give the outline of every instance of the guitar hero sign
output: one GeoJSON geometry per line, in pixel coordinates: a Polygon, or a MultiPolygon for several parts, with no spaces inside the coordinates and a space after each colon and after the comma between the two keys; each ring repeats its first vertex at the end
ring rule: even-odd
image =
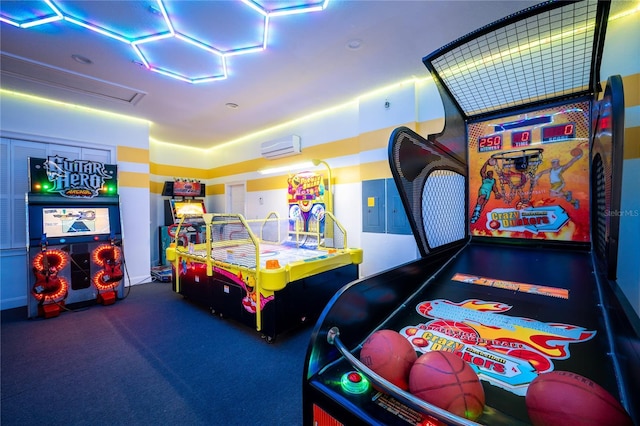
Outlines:
{"type": "Polygon", "coordinates": [[[86,160],[71,160],[57,155],[47,157],[47,159],[30,159],[31,181],[32,192],[55,193],[67,198],[92,198],[104,195],[116,195],[117,179],[117,167],[99,162],[86,160]]]}

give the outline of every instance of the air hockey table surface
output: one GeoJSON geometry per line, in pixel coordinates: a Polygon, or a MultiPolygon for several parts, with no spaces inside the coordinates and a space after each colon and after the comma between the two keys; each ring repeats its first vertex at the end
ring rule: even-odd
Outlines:
{"type": "MultiPolygon", "coordinates": [[[[606,321],[592,264],[591,253],[584,251],[569,251],[521,246],[469,243],[454,256],[434,275],[425,277],[424,285],[377,328],[397,330],[408,339],[419,353],[434,350],[460,351],[478,373],[485,391],[486,408],[478,423],[496,425],[529,424],[524,395],[528,384],[536,375],[532,365],[539,370],[566,370],[589,377],[614,395],[618,394],[615,362],[612,357],[606,321]]],[[[382,420],[385,424],[417,424],[422,416],[390,396],[371,388],[366,394],[350,395],[342,391],[340,383],[344,375],[353,370],[353,365],[341,358],[309,379],[309,386],[329,395],[352,412],[359,413],[364,423],[377,424],[382,420]]],[[[362,342],[354,352],[356,357],[362,342]]]]}

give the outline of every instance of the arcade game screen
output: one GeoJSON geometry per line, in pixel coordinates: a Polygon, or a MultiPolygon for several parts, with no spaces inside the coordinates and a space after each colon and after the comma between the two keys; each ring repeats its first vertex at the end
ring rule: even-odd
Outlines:
{"type": "Polygon", "coordinates": [[[110,234],[111,231],[108,208],[50,208],[46,207],[42,209],[43,225],[43,233],[50,237],[63,237],[89,235],[110,234]]]}
{"type": "Polygon", "coordinates": [[[174,223],[179,222],[183,217],[188,216],[200,216],[207,212],[203,201],[181,201],[171,200],[172,211],[174,216],[174,223]]]}

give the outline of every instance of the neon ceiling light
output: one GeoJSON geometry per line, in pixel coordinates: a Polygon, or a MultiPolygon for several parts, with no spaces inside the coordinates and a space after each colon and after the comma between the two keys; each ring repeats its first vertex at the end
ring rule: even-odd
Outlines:
{"type": "MultiPolygon", "coordinates": [[[[177,31],[163,0],[156,0],[157,9],[153,6],[152,11],[162,15],[166,30],[142,37],[132,38],[111,29],[100,26],[65,11],[52,0],[43,0],[49,11],[40,11],[40,16],[22,20],[10,17],[3,11],[0,15],[0,22],[24,29],[35,27],[58,21],[68,22],[109,38],[117,40],[131,46],[145,68],[150,71],[172,78],[192,84],[197,84],[227,79],[227,57],[255,53],[267,50],[270,18],[276,16],[284,16],[325,10],[328,6],[329,0],[311,3],[300,0],[300,4],[276,9],[267,9],[268,1],[241,0],[241,3],[261,15],[262,34],[260,44],[247,46],[240,46],[225,50],[221,50],[183,32],[177,31]],[[222,72],[216,75],[190,77],[178,72],[154,64],[144,53],[140,46],[151,42],[161,42],[171,38],[192,45],[214,56],[218,62],[222,72]]],[[[19,2],[2,2],[14,6],[19,2]]],[[[39,12],[29,12],[33,15],[39,12]]]]}

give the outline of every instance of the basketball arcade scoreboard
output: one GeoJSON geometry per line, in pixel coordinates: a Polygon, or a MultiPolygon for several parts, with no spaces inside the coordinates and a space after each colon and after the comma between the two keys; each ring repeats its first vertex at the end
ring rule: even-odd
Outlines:
{"type": "Polygon", "coordinates": [[[478,153],[487,152],[500,151],[504,149],[503,142],[505,137],[511,142],[511,148],[521,148],[530,146],[535,139],[539,140],[543,143],[548,143],[564,141],[574,139],[576,135],[576,123],[570,123],[540,127],[538,126],[553,122],[552,116],[546,115],[545,116],[532,118],[526,118],[513,122],[498,124],[494,125],[494,134],[480,136],[477,141],[478,153]],[[540,135],[536,138],[534,135],[534,130],[540,130],[540,135]],[[526,130],[508,130],[511,129],[518,129],[523,127],[532,127],[526,130]]]}

